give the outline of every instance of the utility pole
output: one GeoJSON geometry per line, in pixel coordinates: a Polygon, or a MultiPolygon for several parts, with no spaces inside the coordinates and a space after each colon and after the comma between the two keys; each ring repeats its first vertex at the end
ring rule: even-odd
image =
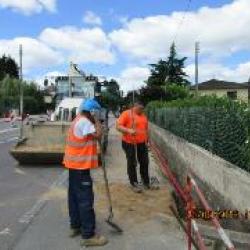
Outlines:
{"type": "Polygon", "coordinates": [[[201,43],[197,42],[195,44],[195,77],[196,93],[197,97],[198,95],[198,91],[199,75],[199,56],[200,48],[200,44],[201,43]]]}
{"type": "Polygon", "coordinates": [[[23,65],[21,64],[23,64],[22,60],[23,56],[23,51],[22,44],[20,44],[19,47],[19,73],[20,89],[20,113],[21,119],[20,130],[19,139],[22,140],[23,138],[23,82],[22,84],[23,78],[23,74],[22,69],[23,65]]]}
{"type": "Polygon", "coordinates": [[[249,77],[247,85],[248,87],[248,104],[250,104],[250,77],[249,77]]]}

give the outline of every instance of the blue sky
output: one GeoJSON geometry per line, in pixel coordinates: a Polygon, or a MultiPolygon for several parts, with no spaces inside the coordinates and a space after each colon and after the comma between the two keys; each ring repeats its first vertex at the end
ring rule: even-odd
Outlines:
{"type": "Polygon", "coordinates": [[[188,12],[184,13],[188,5],[188,0],[139,0],[135,1],[115,0],[90,0],[78,1],[56,0],[45,0],[13,1],[0,0],[0,54],[7,53],[17,58],[18,43],[22,43],[24,48],[24,58],[25,78],[30,79],[41,79],[46,75],[55,75],[62,72],[66,72],[71,59],[85,71],[118,79],[123,89],[127,90],[135,86],[140,86],[147,77],[149,70],[147,65],[167,56],[170,45],[175,37],[178,52],[180,56],[187,56],[186,70],[192,81],[194,72],[193,57],[194,44],[197,39],[201,43],[200,64],[200,81],[214,77],[227,80],[242,82],[247,81],[250,74],[250,36],[248,30],[250,23],[250,16],[248,12],[250,5],[250,0],[208,0],[202,1],[192,0],[188,12]]]}

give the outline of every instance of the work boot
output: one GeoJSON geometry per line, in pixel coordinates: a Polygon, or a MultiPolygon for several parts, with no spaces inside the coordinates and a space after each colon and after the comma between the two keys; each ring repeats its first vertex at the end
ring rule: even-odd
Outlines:
{"type": "Polygon", "coordinates": [[[131,188],[133,192],[138,193],[142,193],[143,191],[141,187],[137,184],[133,184],[135,185],[131,185],[131,188]]]}
{"type": "Polygon", "coordinates": [[[76,237],[76,236],[80,235],[81,231],[80,232],[80,228],[71,228],[69,233],[69,237],[72,238],[76,237]]]}
{"type": "Polygon", "coordinates": [[[108,242],[108,240],[103,236],[96,235],[91,238],[87,239],[81,239],[80,244],[80,246],[84,247],[97,246],[103,246],[107,244],[108,242]]]}
{"type": "Polygon", "coordinates": [[[161,188],[157,185],[153,184],[149,185],[151,184],[146,184],[148,185],[143,185],[144,189],[147,190],[158,190],[161,188]]]}

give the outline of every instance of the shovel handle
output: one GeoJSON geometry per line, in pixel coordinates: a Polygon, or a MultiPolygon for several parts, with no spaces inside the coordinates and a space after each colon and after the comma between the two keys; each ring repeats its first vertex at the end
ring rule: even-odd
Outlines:
{"type": "Polygon", "coordinates": [[[105,154],[103,152],[102,146],[99,140],[100,147],[101,159],[101,166],[103,173],[104,180],[105,184],[106,194],[108,199],[110,214],[110,218],[111,216],[113,217],[112,201],[110,191],[108,178],[106,169],[105,154]]]}

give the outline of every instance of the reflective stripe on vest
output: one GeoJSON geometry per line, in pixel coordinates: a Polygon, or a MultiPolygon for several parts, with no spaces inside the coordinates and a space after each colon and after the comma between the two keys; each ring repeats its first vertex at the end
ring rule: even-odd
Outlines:
{"type": "Polygon", "coordinates": [[[69,141],[71,140],[67,139],[66,144],[69,146],[77,148],[80,148],[88,146],[92,146],[96,145],[96,142],[92,140],[91,141],[81,142],[69,141]]]}
{"type": "Polygon", "coordinates": [[[98,156],[97,155],[91,156],[87,156],[71,155],[67,155],[69,154],[65,155],[64,160],[66,161],[81,162],[92,161],[96,161],[98,160],[98,156]]]}

